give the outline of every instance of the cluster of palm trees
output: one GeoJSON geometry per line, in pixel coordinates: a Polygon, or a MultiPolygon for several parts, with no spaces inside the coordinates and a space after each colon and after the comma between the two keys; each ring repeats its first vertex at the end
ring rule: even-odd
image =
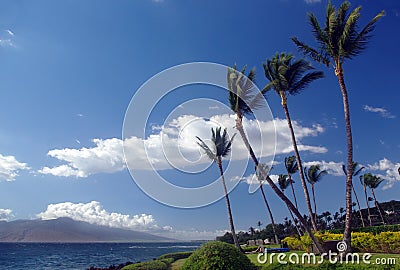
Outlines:
{"type": "MultiPolygon", "coordinates": [[[[288,97],[298,94],[316,80],[323,78],[323,72],[315,70],[310,63],[304,59],[295,59],[291,53],[277,53],[263,64],[264,73],[269,82],[259,93],[255,93],[253,81],[255,77],[255,69],[250,70],[246,76],[246,67],[239,71],[235,67],[228,69],[227,78],[229,93],[229,106],[236,115],[236,127],[255,165],[255,172],[259,180],[259,185],[263,200],[269,214],[276,239],[278,241],[274,221],[263,186],[265,182],[269,185],[276,194],[287,206],[293,218],[297,218],[301,225],[298,229],[307,232],[319,251],[324,251],[314,236],[312,230],[317,231],[316,216],[316,204],[314,186],[327,171],[321,170],[319,165],[314,165],[307,169],[303,167],[288,107],[288,97]],[[274,183],[269,175],[270,168],[266,165],[260,163],[254,152],[245,132],[242,121],[244,117],[252,114],[253,110],[261,106],[261,100],[272,90],[279,95],[289,128],[294,152],[294,156],[284,159],[288,175],[280,175],[279,187],[274,183]],[[311,223],[311,228],[306,219],[300,214],[294,192],[292,175],[299,171],[299,176],[304,193],[307,208],[311,223]],[[292,189],[294,204],[283,192],[290,185],[292,189]],[[311,185],[314,204],[314,209],[312,209],[307,182],[311,185]]],[[[317,47],[313,48],[295,37],[291,38],[301,53],[317,62],[333,68],[337,77],[343,99],[347,149],[347,164],[344,168],[346,176],[346,221],[343,241],[350,247],[352,202],[353,180],[355,168],[353,161],[353,143],[350,118],[350,111],[348,93],[345,83],[343,65],[345,60],[349,60],[361,53],[365,48],[377,21],[384,15],[383,11],[378,14],[360,31],[358,25],[361,7],[350,10],[350,3],[346,1],[337,9],[329,2],[326,9],[325,24],[322,28],[315,15],[311,13],[308,16],[312,29],[312,33],[317,43],[317,47]]],[[[230,226],[235,245],[240,249],[236,236],[229,198],[226,188],[222,165],[222,160],[230,151],[234,135],[229,139],[226,129],[224,131],[219,127],[212,130],[212,145],[211,149],[202,139],[197,137],[199,146],[203,149],[209,158],[215,161],[218,166],[224,188],[230,226]]],[[[370,176],[363,175],[364,184],[373,182],[370,176]]]]}

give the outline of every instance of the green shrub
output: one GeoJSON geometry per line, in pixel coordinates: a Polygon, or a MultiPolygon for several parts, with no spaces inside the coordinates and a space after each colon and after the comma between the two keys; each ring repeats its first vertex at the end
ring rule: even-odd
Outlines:
{"type": "Polygon", "coordinates": [[[193,253],[185,262],[181,270],[214,270],[216,269],[233,270],[241,269],[246,270],[254,270],[257,268],[250,262],[249,258],[242,253],[233,245],[221,242],[213,241],[202,245],[201,248],[193,252],[193,253]]]}
{"type": "Polygon", "coordinates": [[[258,248],[258,246],[242,246],[242,250],[245,252],[252,252],[257,250],[258,248]]]}
{"type": "MultiPolygon", "coordinates": [[[[352,229],[353,232],[364,232],[369,233],[378,234],[382,232],[399,232],[400,230],[400,224],[397,224],[393,225],[389,225],[371,226],[367,227],[357,228],[352,229]]],[[[326,231],[332,233],[337,234],[343,234],[344,229],[333,229],[332,230],[328,230],[326,231]]]]}
{"type": "Polygon", "coordinates": [[[193,252],[194,251],[190,251],[186,252],[181,252],[171,253],[162,255],[157,259],[165,259],[172,258],[174,262],[175,261],[180,259],[184,259],[189,257],[193,252]]]}
{"type": "Polygon", "coordinates": [[[168,263],[164,261],[160,260],[155,260],[151,261],[133,264],[124,267],[122,270],[168,270],[171,263],[168,263]]]}

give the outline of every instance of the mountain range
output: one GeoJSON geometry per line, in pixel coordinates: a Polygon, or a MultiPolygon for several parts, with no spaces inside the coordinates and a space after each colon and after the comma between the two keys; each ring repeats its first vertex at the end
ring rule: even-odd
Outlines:
{"type": "Polygon", "coordinates": [[[0,221],[0,242],[161,242],[176,241],[172,239],[155,235],[148,233],[125,229],[113,228],[106,226],[100,226],[81,221],[77,221],[70,218],[57,218],[59,219],[47,220],[36,219],[34,220],[19,220],[7,222],[5,221],[0,221]]]}

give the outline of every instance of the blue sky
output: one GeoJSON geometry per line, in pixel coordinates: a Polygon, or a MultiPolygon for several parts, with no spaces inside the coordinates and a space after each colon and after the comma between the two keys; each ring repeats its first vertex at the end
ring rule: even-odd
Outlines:
{"type": "MultiPolygon", "coordinates": [[[[261,88],[267,83],[260,64],[278,51],[292,52],[299,57],[289,37],[296,36],[307,42],[313,43],[305,14],[310,11],[322,18],[327,1],[274,0],[270,1],[255,1],[248,5],[238,1],[199,1],[143,0],[138,1],[34,1],[1,1],[0,6],[0,219],[52,218],[65,215],[101,224],[138,229],[179,238],[210,238],[228,228],[225,204],[223,200],[201,208],[181,209],[163,205],[144,194],[133,181],[123,162],[121,137],[125,113],[132,98],[141,85],[157,73],[179,64],[202,61],[226,65],[255,66],[257,71],[256,84],[261,88]]],[[[354,159],[367,167],[369,171],[384,176],[387,181],[376,192],[379,201],[398,199],[400,176],[393,171],[399,166],[399,116],[397,82],[400,38],[396,33],[400,26],[400,4],[394,1],[352,1],[353,6],[362,5],[362,25],[384,8],[387,14],[379,23],[368,48],[363,54],[344,65],[346,82],[349,92],[354,140],[354,159]]],[[[319,209],[334,212],[344,205],[344,178],[339,168],[345,159],[345,137],[341,95],[333,70],[314,63],[315,68],[322,69],[327,77],[314,83],[300,95],[289,98],[288,103],[301,143],[306,149],[300,153],[304,161],[321,163],[332,173],[315,186],[319,209]]],[[[248,184],[242,182],[231,193],[233,213],[237,229],[245,229],[259,222],[270,223],[259,193],[248,194],[248,184]]],[[[194,98],[207,97],[225,103],[226,93],[206,86],[194,86],[179,90],[159,103],[150,120],[155,135],[166,117],[181,103],[194,98]]],[[[272,173],[283,173],[282,160],[288,155],[284,114],[277,96],[271,93],[267,100],[275,119],[283,147],[274,160],[278,162],[272,173]]],[[[194,186],[208,183],[208,178],[219,177],[214,165],[200,175],[186,175],[175,170],[163,170],[159,173],[177,184],[194,186]]],[[[277,222],[288,215],[286,208],[268,188],[267,193],[277,222]]],[[[224,123],[229,120],[228,111],[214,112],[206,110],[224,123]]],[[[304,202],[300,182],[296,180],[296,191],[300,202],[304,202]]],[[[201,114],[194,105],[191,115],[201,114]]],[[[248,177],[252,172],[249,168],[243,176],[248,177]]],[[[190,114],[186,112],[171,119],[190,114]]],[[[361,193],[361,187],[355,182],[356,187],[361,193]]],[[[338,6],[341,1],[332,1],[338,6]]]]}

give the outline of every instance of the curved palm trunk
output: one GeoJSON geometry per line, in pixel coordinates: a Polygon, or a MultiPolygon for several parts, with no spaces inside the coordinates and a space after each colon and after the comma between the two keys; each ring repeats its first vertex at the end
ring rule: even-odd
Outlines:
{"type": "MultiPolygon", "coordinates": [[[[245,145],[249,152],[252,159],[256,161],[256,166],[258,166],[258,161],[255,155],[253,150],[248,141],[246,134],[245,134],[242,122],[242,117],[239,115],[237,115],[236,122],[236,128],[239,132],[245,144],[245,145]]],[[[275,241],[277,245],[279,243],[279,239],[276,231],[276,227],[272,212],[268,202],[263,188],[262,183],[260,183],[260,188],[264,202],[267,208],[270,218],[273,230],[275,241]]]]}
{"type": "MultiPolygon", "coordinates": [[[[320,244],[316,239],[312,231],[309,227],[306,220],[303,217],[295,207],[291,201],[285,196],[268,175],[266,175],[266,181],[281,200],[284,201],[287,206],[295,215],[303,226],[306,231],[309,235],[312,241],[315,245],[317,249],[320,253],[323,253],[324,251],[323,247],[320,244]]],[[[254,163],[256,163],[255,164],[257,168],[259,164],[258,160],[255,155],[249,142],[248,142],[246,134],[244,132],[242,125],[241,126],[240,124],[241,128],[237,128],[254,163]]],[[[237,119],[236,120],[237,125],[239,121],[238,119],[237,119]]],[[[240,123],[241,124],[241,120],[240,123]]]]}
{"type": "Polygon", "coordinates": [[[242,250],[238,242],[237,237],[235,231],[232,213],[231,210],[230,202],[227,190],[224,176],[223,171],[221,157],[217,157],[217,163],[220,173],[223,185],[226,203],[227,208],[228,212],[228,217],[230,225],[231,232],[233,237],[234,244],[241,252],[242,250]]]}
{"type": "Polygon", "coordinates": [[[352,207],[352,186],[353,164],[353,147],[351,126],[350,117],[350,113],[348,100],[348,96],[344,80],[343,69],[342,69],[340,61],[335,61],[336,66],[335,73],[338,79],[339,84],[341,89],[343,99],[344,113],[346,130],[347,150],[347,166],[346,189],[346,211],[345,228],[344,233],[343,240],[347,245],[348,249],[345,251],[347,252],[351,251],[351,229],[352,207]]]}
{"type": "Polygon", "coordinates": [[[380,208],[375,196],[374,189],[371,189],[372,194],[374,198],[375,205],[377,208],[381,218],[383,225],[385,225],[385,222],[380,208]]]}
{"type": "Polygon", "coordinates": [[[368,200],[366,187],[364,184],[364,190],[365,198],[367,206],[368,214],[368,218],[370,226],[372,226],[371,216],[370,211],[369,202],[368,200]]]}
{"type": "Polygon", "coordinates": [[[286,101],[286,96],[285,98],[282,94],[281,96],[282,100],[282,105],[285,112],[286,117],[290,131],[291,135],[292,142],[296,158],[301,181],[304,192],[306,202],[311,221],[314,230],[317,231],[317,228],[315,220],[311,206],[310,198],[308,190],[305,179],[301,161],[299,153],[297,146],[296,140],[289,112],[286,101]]]}
{"type": "Polygon", "coordinates": [[[288,175],[290,183],[293,196],[294,201],[296,208],[297,210],[298,208],[297,199],[296,197],[294,188],[292,180],[291,175],[289,172],[288,175]]]}
{"type": "Polygon", "coordinates": [[[359,211],[361,222],[362,222],[362,226],[365,227],[365,225],[361,209],[357,194],[355,190],[354,185],[352,185],[353,192],[355,196],[359,211]]]}

